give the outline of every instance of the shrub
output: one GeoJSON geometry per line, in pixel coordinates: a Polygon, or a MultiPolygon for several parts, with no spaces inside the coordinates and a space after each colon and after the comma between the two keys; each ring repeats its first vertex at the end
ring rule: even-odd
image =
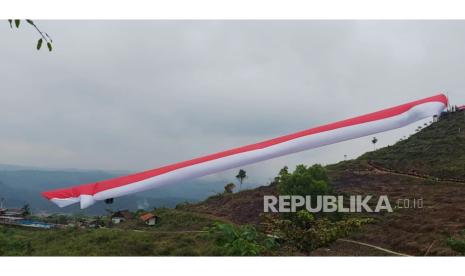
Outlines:
{"type": "Polygon", "coordinates": [[[464,230],[459,234],[462,234],[458,237],[450,237],[447,241],[447,245],[452,249],[461,255],[465,255],[465,230],[464,230]]]}
{"type": "Polygon", "coordinates": [[[255,227],[248,225],[237,227],[231,224],[219,223],[215,223],[214,226],[209,228],[208,231],[209,235],[214,237],[218,245],[224,249],[224,255],[243,256],[256,256],[262,254],[266,251],[272,249],[276,244],[274,239],[267,237],[255,229],[255,227]]]}
{"type": "Polygon", "coordinates": [[[232,194],[234,189],[235,189],[236,185],[232,183],[230,183],[224,186],[224,193],[228,194],[232,194]]]}
{"type": "Polygon", "coordinates": [[[334,222],[333,222],[326,218],[317,218],[311,213],[306,210],[301,210],[289,219],[266,217],[268,227],[267,231],[281,240],[305,252],[309,252],[315,249],[326,245],[334,241],[339,238],[346,236],[353,231],[359,229],[363,224],[371,222],[371,219],[363,218],[351,218],[334,222]]]}

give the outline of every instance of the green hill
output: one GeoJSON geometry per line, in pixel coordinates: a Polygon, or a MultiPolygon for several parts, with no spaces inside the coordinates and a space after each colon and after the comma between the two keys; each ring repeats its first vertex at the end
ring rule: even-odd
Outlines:
{"type": "Polygon", "coordinates": [[[380,166],[401,172],[422,174],[440,178],[455,179],[465,179],[465,112],[450,113],[431,125],[424,127],[418,132],[407,139],[399,142],[394,145],[383,148],[373,152],[369,152],[361,156],[358,160],[366,160],[380,166]]]}

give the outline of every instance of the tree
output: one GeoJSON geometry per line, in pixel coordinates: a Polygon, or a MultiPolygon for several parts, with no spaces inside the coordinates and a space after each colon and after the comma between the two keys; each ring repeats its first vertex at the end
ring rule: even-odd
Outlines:
{"type": "Polygon", "coordinates": [[[237,175],[236,176],[236,177],[238,180],[240,184],[240,189],[241,191],[241,187],[243,182],[246,177],[247,179],[246,171],[242,169],[240,169],[237,175]]]}
{"type": "Polygon", "coordinates": [[[228,194],[232,194],[234,189],[235,189],[236,185],[234,183],[230,183],[224,186],[224,193],[228,194]]]}
{"type": "Polygon", "coordinates": [[[25,204],[22,209],[24,210],[24,215],[30,215],[30,206],[29,204],[25,204]]]}
{"type": "MultiPolygon", "coordinates": [[[[28,19],[24,20],[30,25],[37,31],[40,36],[40,37],[37,42],[36,49],[40,50],[44,42],[45,42],[49,51],[52,51],[52,45],[53,41],[49,34],[45,32],[38,28],[38,27],[32,20],[28,19]]],[[[10,28],[14,29],[13,28],[13,22],[17,29],[19,28],[21,24],[21,20],[19,19],[9,19],[8,21],[10,25],[10,28]]]]}
{"type": "Polygon", "coordinates": [[[371,142],[373,143],[374,149],[375,151],[376,149],[375,143],[376,144],[378,140],[376,137],[375,137],[373,137],[371,142]]]}
{"type": "Polygon", "coordinates": [[[290,173],[285,169],[281,170],[279,176],[279,181],[277,185],[277,190],[280,195],[290,195],[311,196],[330,194],[331,193],[331,189],[326,171],[321,165],[318,164],[308,167],[304,165],[297,165],[294,172],[290,173]]]}

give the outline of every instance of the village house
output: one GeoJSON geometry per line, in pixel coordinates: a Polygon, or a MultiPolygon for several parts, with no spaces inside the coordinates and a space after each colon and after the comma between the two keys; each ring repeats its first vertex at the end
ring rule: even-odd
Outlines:
{"type": "Polygon", "coordinates": [[[24,217],[26,213],[26,210],[24,209],[0,209],[0,215],[5,216],[20,217],[24,217]]]}
{"type": "Polygon", "coordinates": [[[140,218],[146,225],[152,226],[158,223],[159,217],[151,213],[148,213],[141,215],[140,218]]]}
{"type": "Polygon", "coordinates": [[[113,224],[118,224],[127,220],[131,220],[133,217],[132,213],[128,210],[122,210],[114,212],[111,216],[111,220],[113,224]]]}
{"type": "Polygon", "coordinates": [[[87,222],[87,227],[90,228],[100,228],[105,227],[105,223],[102,220],[98,219],[92,219],[87,222]]]}
{"type": "Polygon", "coordinates": [[[0,211],[0,223],[9,224],[15,224],[22,220],[24,220],[26,212],[24,209],[11,209],[1,208],[0,211]]]}

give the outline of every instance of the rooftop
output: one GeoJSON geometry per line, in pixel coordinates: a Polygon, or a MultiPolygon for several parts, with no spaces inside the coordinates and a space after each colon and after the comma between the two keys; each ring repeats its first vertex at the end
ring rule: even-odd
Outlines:
{"type": "Polygon", "coordinates": [[[145,214],[140,216],[140,220],[141,219],[144,221],[151,220],[149,219],[155,218],[155,215],[151,213],[147,213],[145,214]]]}

